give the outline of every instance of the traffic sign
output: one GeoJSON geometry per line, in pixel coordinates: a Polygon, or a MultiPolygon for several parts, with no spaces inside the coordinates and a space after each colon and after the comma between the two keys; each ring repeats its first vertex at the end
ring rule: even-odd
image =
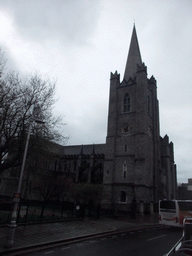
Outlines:
{"type": "Polygon", "coordinates": [[[19,193],[14,193],[13,198],[13,202],[16,202],[14,203],[19,202],[20,202],[20,200],[21,194],[19,193]]]}

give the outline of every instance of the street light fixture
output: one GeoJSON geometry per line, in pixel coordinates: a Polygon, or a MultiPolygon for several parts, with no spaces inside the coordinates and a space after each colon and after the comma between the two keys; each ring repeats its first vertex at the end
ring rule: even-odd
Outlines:
{"type": "Polygon", "coordinates": [[[14,207],[11,216],[11,220],[9,225],[8,226],[9,228],[7,237],[7,241],[5,246],[6,248],[10,248],[12,247],[14,242],[14,238],[15,230],[17,226],[16,222],[17,216],[17,212],[19,204],[20,199],[21,187],[23,176],[23,175],[25,164],[27,153],[30,137],[30,136],[32,125],[35,122],[41,124],[46,123],[40,119],[36,119],[35,117],[37,113],[37,110],[41,110],[39,106],[35,106],[34,105],[32,118],[30,122],[27,136],[24,153],[23,158],[19,180],[17,191],[18,192],[14,194],[19,198],[16,199],[19,199],[14,202],[14,207]]]}

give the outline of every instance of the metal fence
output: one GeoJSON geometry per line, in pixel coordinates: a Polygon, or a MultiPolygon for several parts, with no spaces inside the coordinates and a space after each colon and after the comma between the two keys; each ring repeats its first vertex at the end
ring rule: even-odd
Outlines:
{"type": "MultiPolygon", "coordinates": [[[[114,205],[108,204],[103,205],[97,204],[76,204],[72,202],[68,202],[64,201],[63,202],[53,201],[49,201],[45,202],[41,201],[31,201],[21,200],[18,209],[17,219],[17,223],[25,223],[46,222],[50,221],[54,222],[59,221],[70,219],[82,218],[87,217],[95,218],[99,218],[103,216],[109,216],[116,217],[124,215],[129,215],[133,214],[132,204],[112,204],[114,205]]],[[[6,200],[0,202],[0,224],[6,224],[10,222],[11,212],[13,208],[13,203],[10,201],[4,201],[6,200]]],[[[143,203],[143,214],[150,214],[150,203],[143,203]]],[[[141,204],[137,203],[134,209],[134,214],[140,213],[140,205],[141,204]]]]}
{"type": "MultiPolygon", "coordinates": [[[[48,201],[50,202],[34,201],[21,201],[17,210],[17,223],[32,223],[36,222],[53,221],[59,221],[79,217],[79,213],[78,215],[75,207],[73,203],[67,202],[56,202],[48,201]]],[[[13,208],[13,203],[9,202],[1,202],[0,205],[0,224],[4,224],[9,223],[11,216],[11,212],[13,208]]]]}

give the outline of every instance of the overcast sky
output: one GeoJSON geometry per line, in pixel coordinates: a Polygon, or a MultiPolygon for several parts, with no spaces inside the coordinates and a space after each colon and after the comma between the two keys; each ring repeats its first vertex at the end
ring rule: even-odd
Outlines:
{"type": "Polygon", "coordinates": [[[134,21],[135,22],[142,60],[147,65],[149,79],[153,74],[157,81],[160,116],[160,134],[163,138],[167,134],[174,144],[175,160],[177,166],[178,182],[187,182],[188,178],[192,178],[192,61],[192,0],[51,0],[0,0],[0,46],[6,55],[8,68],[18,71],[22,75],[30,75],[36,72],[57,81],[56,86],[56,97],[58,101],[54,109],[55,113],[64,116],[64,122],[68,125],[64,126],[64,134],[70,137],[67,145],[101,143],[105,143],[107,131],[107,123],[110,73],[118,70],[122,82],[134,21]]]}

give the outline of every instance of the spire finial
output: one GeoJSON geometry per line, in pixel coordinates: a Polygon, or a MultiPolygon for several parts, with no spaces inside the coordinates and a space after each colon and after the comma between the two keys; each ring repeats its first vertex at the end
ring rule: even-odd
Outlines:
{"type": "Polygon", "coordinates": [[[141,67],[142,61],[140,53],[139,47],[136,31],[135,24],[134,24],[131,41],[128,56],[125,71],[124,75],[124,79],[127,80],[131,77],[135,76],[135,74],[137,71],[137,65],[140,65],[141,67]]]}

